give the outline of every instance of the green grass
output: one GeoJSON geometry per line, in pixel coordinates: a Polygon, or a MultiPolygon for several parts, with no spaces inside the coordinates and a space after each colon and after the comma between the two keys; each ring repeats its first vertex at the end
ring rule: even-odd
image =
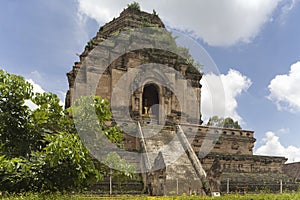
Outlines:
{"type": "Polygon", "coordinates": [[[139,196],[125,196],[127,195],[119,196],[107,197],[99,196],[77,195],[50,194],[37,194],[28,193],[20,195],[10,195],[9,197],[5,197],[2,195],[1,199],[8,200],[41,200],[39,199],[48,200],[97,200],[102,199],[125,200],[180,200],[207,200],[211,199],[230,200],[266,200],[296,200],[300,199],[300,193],[295,193],[273,194],[266,194],[240,195],[224,195],[220,197],[209,197],[189,196],[167,197],[161,197],[139,196]]]}

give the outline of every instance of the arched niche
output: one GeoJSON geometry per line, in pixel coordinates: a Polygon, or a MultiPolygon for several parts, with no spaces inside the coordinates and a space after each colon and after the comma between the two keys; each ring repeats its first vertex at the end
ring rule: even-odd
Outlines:
{"type": "Polygon", "coordinates": [[[159,87],[155,84],[151,83],[147,83],[143,88],[142,99],[142,116],[146,117],[150,117],[151,114],[151,117],[159,122],[160,116],[160,111],[159,107],[160,101],[160,96],[159,87]]]}

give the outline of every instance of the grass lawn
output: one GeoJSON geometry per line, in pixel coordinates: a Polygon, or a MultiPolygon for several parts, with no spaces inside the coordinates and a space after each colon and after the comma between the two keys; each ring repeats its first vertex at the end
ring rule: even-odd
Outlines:
{"type": "Polygon", "coordinates": [[[167,197],[161,197],[139,196],[121,196],[105,197],[99,196],[77,195],[72,195],[50,194],[34,194],[28,193],[30,194],[16,195],[12,195],[8,197],[1,196],[0,199],[9,200],[36,200],[40,199],[47,200],[84,200],[96,200],[103,199],[124,200],[128,200],[126,199],[133,200],[203,200],[215,199],[226,200],[262,200],[266,199],[273,200],[300,200],[300,193],[295,193],[273,194],[262,194],[246,195],[240,196],[242,195],[226,195],[219,197],[207,197],[189,196],[167,197]]]}

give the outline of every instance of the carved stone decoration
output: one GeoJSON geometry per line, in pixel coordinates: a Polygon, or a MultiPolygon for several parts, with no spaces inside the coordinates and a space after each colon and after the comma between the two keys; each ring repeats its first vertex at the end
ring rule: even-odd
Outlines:
{"type": "Polygon", "coordinates": [[[164,88],[164,93],[165,97],[170,98],[171,98],[173,93],[172,92],[171,90],[165,87],[164,88]]]}
{"type": "Polygon", "coordinates": [[[149,176],[148,188],[150,195],[155,196],[162,196],[165,194],[165,190],[166,174],[166,167],[163,156],[161,150],[158,155],[155,159],[153,168],[153,172],[150,173],[149,176]],[[155,170],[155,169],[159,169],[160,170],[155,170]]]}
{"type": "Polygon", "coordinates": [[[249,151],[253,152],[251,151],[253,151],[254,143],[250,143],[248,146],[249,151]]]}
{"type": "Polygon", "coordinates": [[[139,100],[140,102],[139,98],[136,97],[135,100],[135,110],[139,110],[140,105],[139,104],[139,100]]]}
{"type": "Polygon", "coordinates": [[[221,179],[222,171],[220,162],[218,157],[217,156],[214,160],[212,165],[207,175],[208,179],[209,187],[210,185],[211,192],[220,192],[221,179]]]}
{"type": "Polygon", "coordinates": [[[186,73],[187,67],[189,66],[185,65],[180,65],[180,71],[182,75],[185,75],[186,73]]]}
{"type": "Polygon", "coordinates": [[[239,148],[239,144],[235,141],[234,143],[233,141],[231,148],[235,150],[238,150],[239,148]]]}

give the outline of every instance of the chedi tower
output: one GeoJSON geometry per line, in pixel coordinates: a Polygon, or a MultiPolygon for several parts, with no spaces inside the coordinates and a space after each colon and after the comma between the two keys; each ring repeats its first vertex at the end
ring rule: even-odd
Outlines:
{"type": "Polygon", "coordinates": [[[254,190],[269,182],[286,178],[282,171],[282,166],[286,159],[281,157],[253,156],[253,149],[255,140],[253,131],[202,126],[201,115],[201,86],[200,82],[202,75],[194,65],[193,60],[187,49],[177,46],[174,38],[165,28],[163,23],[156,13],[151,14],[141,11],[138,7],[131,5],[115,19],[101,27],[96,36],[89,41],[80,57],[80,61],[75,63],[72,70],[67,74],[69,85],[69,89],[66,96],[66,107],[72,106],[75,100],[82,96],[97,95],[107,99],[110,103],[113,116],[111,122],[118,125],[122,130],[125,138],[123,150],[107,143],[107,151],[115,151],[125,159],[130,161],[141,175],[144,189],[152,195],[170,195],[196,193],[200,195],[205,195],[211,192],[234,191],[238,188],[245,190],[254,190]],[[209,152],[202,152],[206,145],[210,147],[209,152]]]}

